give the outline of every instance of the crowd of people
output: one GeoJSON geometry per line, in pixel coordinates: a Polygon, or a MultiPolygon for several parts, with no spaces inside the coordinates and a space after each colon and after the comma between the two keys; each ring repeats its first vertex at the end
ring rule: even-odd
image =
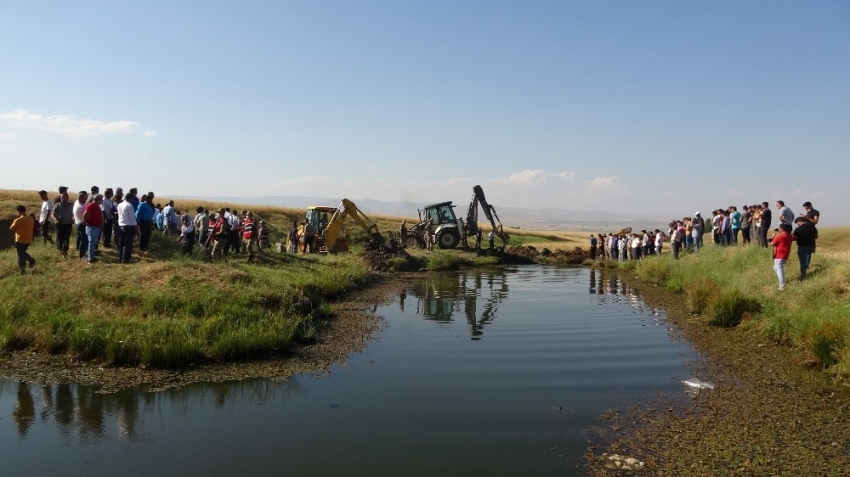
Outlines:
{"type": "Polygon", "coordinates": [[[740,210],[735,206],[713,210],[711,218],[706,218],[698,211],[691,217],[670,221],[665,233],[659,229],[634,232],[628,228],[617,233],[590,235],[590,256],[592,260],[637,260],[650,255],[660,255],[665,242],[669,242],[673,259],[678,259],[682,251],[697,252],[704,246],[705,235],[710,233],[712,242],[719,246],[730,246],[754,244],[764,248],[773,247],[774,269],[778,278],[780,291],[786,286],[784,270],[786,261],[790,258],[791,244],[796,240],[800,265],[800,280],[806,278],[811,256],[815,252],[818,235],[816,226],[820,218],[820,212],[813,208],[811,202],[805,202],[803,206],[805,213],[796,216],[783,200],[778,200],[775,204],[779,223],[770,233],[774,215],[767,201],[754,205],[744,205],[740,210]]]}
{"type": "MultiPolygon", "coordinates": [[[[28,252],[29,245],[38,237],[56,246],[64,258],[68,257],[72,235],[76,226],[75,251],[79,258],[92,263],[97,261],[98,247],[118,248],[120,263],[130,263],[134,244],[144,253],[149,249],[152,232],[176,238],[183,244],[183,254],[192,254],[196,243],[213,260],[234,253],[246,252],[250,262],[255,258],[255,252],[269,248],[269,229],[263,220],[256,220],[252,212],[224,207],[214,212],[198,206],[194,216],[176,209],[173,200],[162,206],[154,201],[155,195],[152,191],[138,196],[137,189],[107,188],[102,194],[96,185],[90,191],[80,191],[75,201],[70,201],[67,187],[60,187],[58,195],[51,201],[46,190],[38,191],[42,202],[38,218],[21,204],[16,208],[17,216],[10,228],[14,233],[19,268],[23,274],[37,262],[28,252]],[[55,227],[56,239],[51,238],[55,227]]],[[[717,246],[756,245],[764,248],[773,247],[774,267],[782,290],[785,286],[784,266],[790,256],[791,244],[796,240],[800,265],[800,278],[805,279],[818,236],[817,227],[821,215],[808,201],[803,204],[805,213],[797,216],[780,200],[775,203],[779,223],[768,238],[773,222],[773,213],[768,203],[743,206],[740,211],[734,206],[715,209],[707,219],[698,211],[691,217],[671,221],[665,231],[658,229],[634,232],[629,227],[617,233],[590,235],[590,256],[592,260],[639,260],[648,256],[662,254],[665,243],[669,241],[673,258],[677,260],[682,252],[698,252],[704,245],[705,235],[710,233],[712,242],[717,246]]],[[[315,253],[317,236],[328,223],[325,216],[317,228],[307,221],[293,222],[288,232],[285,249],[292,253],[315,253]]],[[[433,238],[426,235],[425,242],[429,251],[433,245],[433,238]]],[[[403,221],[400,230],[403,244],[407,229],[403,221]]],[[[492,249],[494,236],[492,231],[487,238],[492,249]]]]}
{"type": "Polygon", "coordinates": [[[134,246],[144,253],[149,250],[153,232],[174,238],[183,244],[183,254],[193,254],[197,244],[202,253],[214,259],[233,253],[246,252],[249,262],[255,258],[255,252],[269,248],[269,230],[263,220],[256,220],[252,212],[244,210],[238,212],[226,207],[213,212],[199,206],[194,217],[189,212],[176,209],[173,200],[163,205],[154,202],[155,195],[152,191],[139,196],[135,187],[125,192],[120,188],[106,188],[102,194],[96,185],[90,191],[80,190],[74,202],[70,200],[67,187],[62,186],[54,200],[49,199],[47,191],[39,191],[41,202],[39,214],[27,213],[25,206],[20,205],[16,207],[17,216],[10,228],[15,234],[15,244],[21,273],[34,266],[36,261],[28,252],[29,245],[39,237],[47,244],[53,244],[64,258],[68,258],[72,235],[76,232],[75,255],[89,263],[98,261],[98,247],[117,248],[120,263],[130,263],[134,246]]]}

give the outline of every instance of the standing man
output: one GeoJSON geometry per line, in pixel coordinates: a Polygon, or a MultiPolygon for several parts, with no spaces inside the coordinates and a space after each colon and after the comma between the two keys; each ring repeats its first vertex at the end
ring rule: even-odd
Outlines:
{"type": "Polygon", "coordinates": [[[400,226],[399,233],[400,240],[401,244],[401,247],[404,248],[405,246],[407,235],[407,231],[406,220],[403,219],[400,226]]]}
{"type": "Polygon", "coordinates": [[[741,228],[741,214],[735,206],[730,206],[729,209],[730,216],[729,216],[731,228],[731,244],[738,244],[738,235],[741,228]]]}
{"type": "Polygon", "coordinates": [[[209,216],[203,207],[199,206],[196,210],[196,215],[193,220],[193,224],[198,236],[198,242],[202,248],[206,243],[208,230],[210,222],[209,216]]]}
{"type": "Polygon", "coordinates": [[[747,205],[742,206],[741,221],[742,243],[745,244],[749,244],[751,241],[751,237],[750,233],[752,224],[752,216],[747,205]]]}
{"type": "Polygon", "coordinates": [[[814,223],[810,221],[805,217],[802,216],[795,219],[797,226],[792,235],[797,243],[798,252],[798,256],[800,264],[800,281],[804,280],[807,276],[807,270],[810,263],[812,254],[815,253],[816,245],[816,241],[818,238],[818,232],[814,223]]]}
{"type": "Polygon", "coordinates": [[[315,241],[314,243],[316,229],[310,222],[306,222],[304,227],[305,241],[305,253],[315,253],[315,241]]]}
{"type": "Polygon", "coordinates": [[[254,253],[254,246],[256,243],[255,221],[252,212],[248,211],[242,224],[241,233],[242,235],[243,247],[248,253],[248,262],[252,262],[255,256],[254,253]]]}
{"type": "Polygon", "coordinates": [[[130,263],[134,239],[137,233],[139,233],[139,228],[132,202],[133,195],[129,192],[122,202],[116,206],[117,216],[117,222],[120,229],[120,240],[117,241],[120,247],[119,258],[120,263],[125,264],[130,263]]]}
{"type": "Polygon", "coordinates": [[[28,254],[27,250],[33,240],[34,220],[26,214],[26,208],[22,205],[16,206],[17,217],[12,223],[9,230],[15,233],[15,245],[20,273],[25,275],[25,268],[28,263],[31,269],[36,263],[35,259],[28,254]]]}
{"type": "Polygon", "coordinates": [[[167,204],[162,210],[163,220],[163,234],[168,235],[172,235],[176,233],[178,226],[178,219],[174,207],[174,203],[171,199],[167,204]]]}
{"type": "Polygon", "coordinates": [[[70,244],[70,239],[74,222],[73,204],[70,201],[68,193],[65,192],[61,194],[59,203],[55,204],[53,211],[53,217],[57,224],[57,235],[56,244],[63,257],[67,259],[67,255],[70,244]]]}
{"type": "Polygon", "coordinates": [[[806,210],[806,214],[804,216],[807,220],[815,225],[817,225],[819,221],[819,217],[820,215],[819,211],[813,208],[812,203],[807,201],[803,205],[804,210],[806,210]]]}
{"type": "MultiPolygon", "coordinates": [[[[154,215],[153,198],[153,193],[148,193],[144,202],[140,202],[135,209],[135,216],[140,235],[140,243],[139,247],[140,251],[146,252],[149,248],[149,244],[152,231],[154,215]]],[[[134,199],[133,188],[128,195],[134,199]]],[[[134,202],[131,199],[131,204],[134,202]]]]}
{"type": "Polygon", "coordinates": [[[693,249],[696,253],[703,245],[702,239],[704,230],[704,222],[698,210],[695,215],[691,220],[692,226],[691,233],[692,235],[693,249]]]}
{"type": "Polygon", "coordinates": [[[223,249],[225,249],[228,239],[229,222],[226,217],[226,212],[225,208],[220,208],[213,227],[212,238],[214,242],[211,252],[211,259],[215,259],[217,257],[221,258],[223,255],[223,249]]]}
{"type": "Polygon", "coordinates": [[[85,220],[83,216],[85,207],[87,203],[88,195],[87,191],[80,191],[77,199],[74,203],[73,207],[74,221],[77,228],[77,236],[76,247],[80,260],[85,256],[88,250],[88,239],[86,232],[85,220]]]}
{"type": "Polygon", "coordinates": [[[96,194],[91,202],[86,205],[84,209],[84,221],[86,225],[86,232],[88,248],[88,264],[96,262],[96,248],[104,223],[103,212],[101,208],[103,197],[101,194],[96,194]]]}
{"type": "Polygon", "coordinates": [[[107,188],[104,193],[102,202],[101,203],[101,209],[103,213],[104,221],[102,232],[103,242],[104,247],[109,248],[112,246],[112,239],[116,210],[115,205],[112,201],[113,196],[114,196],[112,188],[107,188]]]}
{"type": "Polygon", "coordinates": [[[770,243],[767,238],[767,234],[770,229],[772,220],[772,212],[769,207],[769,203],[765,201],[762,203],[760,231],[759,231],[761,242],[763,248],[767,248],[770,243]]]}
{"type": "Polygon", "coordinates": [[[785,204],[781,199],[776,202],[776,206],[779,210],[779,224],[788,224],[790,227],[794,222],[794,214],[785,204]]]}
{"type": "Polygon", "coordinates": [[[591,234],[590,237],[590,259],[592,260],[596,260],[598,242],[596,237],[595,236],[591,234]]]}
{"type": "Polygon", "coordinates": [[[47,192],[44,189],[38,192],[42,202],[40,210],[39,222],[44,243],[51,242],[49,243],[54,244],[53,240],[50,236],[50,223],[52,219],[52,213],[54,205],[48,198],[47,192]]]}

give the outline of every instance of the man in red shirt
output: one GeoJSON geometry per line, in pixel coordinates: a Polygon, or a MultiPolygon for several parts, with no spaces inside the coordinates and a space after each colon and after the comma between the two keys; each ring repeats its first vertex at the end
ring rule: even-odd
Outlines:
{"type": "Polygon", "coordinates": [[[769,244],[775,247],[774,254],[774,269],[777,275],[779,282],[779,290],[784,290],[786,282],[784,272],[785,265],[790,256],[791,246],[793,239],[791,232],[791,225],[783,222],[779,227],[779,234],[775,235],[769,244]]]}
{"type": "Polygon", "coordinates": [[[92,201],[86,204],[83,213],[83,218],[85,225],[86,235],[88,239],[88,254],[87,261],[90,264],[96,261],[95,255],[98,242],[104,222],[103,212],[101,208],[103,197],[101,194],[97,194],[92,201]]]}

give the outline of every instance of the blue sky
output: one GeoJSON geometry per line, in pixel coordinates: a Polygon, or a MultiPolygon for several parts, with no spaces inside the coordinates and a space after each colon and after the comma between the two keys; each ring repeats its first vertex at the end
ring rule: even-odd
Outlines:
{"type": "Polygon", "coordinates": [[[540,206],[682,216],[723,206],[784,199],[796,213],[807,199],[822,211],[824,225],[850,224],[850,13],[848,1],[695,2],[303,1],[0,1],[0,188],[88,189],[91,185],[137,187],[163,195],[236,196],[291,195],[425,201],[467,201],[474,184],[481,184],[496,206],[540,206]]]}

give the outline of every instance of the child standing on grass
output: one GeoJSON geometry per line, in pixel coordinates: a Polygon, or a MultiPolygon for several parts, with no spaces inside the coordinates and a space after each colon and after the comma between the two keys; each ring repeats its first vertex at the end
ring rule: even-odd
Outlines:
{"type": "Polygon", "coordinates": [[[785,265],[790,256],[791,244],[793,240],[791,233],[791,224],[782,223],[779,227],[779,234],[775,235],[769,244],[774,247],[774,269],[777,275],[779,283],[779,290],[784,290],[786,282],[784,273],[785,265]]]}

